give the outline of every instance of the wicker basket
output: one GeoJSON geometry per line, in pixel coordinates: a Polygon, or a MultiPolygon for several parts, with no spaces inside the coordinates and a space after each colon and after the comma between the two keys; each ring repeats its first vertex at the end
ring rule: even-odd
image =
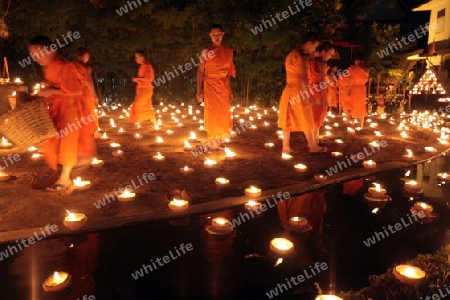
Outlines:
{"type": "Polygon", "coordinates": [[[0,132],[9,140],[13,142],[14,146],[26,148],[33,146],[39,147],[43,142],[56,136],[57,136],[57,132],[52,121],[49,116],[48,105],[45,99],[39,98],[30,102],[18,104],[15,110],[11,110],[0,117],[0,132]]]}

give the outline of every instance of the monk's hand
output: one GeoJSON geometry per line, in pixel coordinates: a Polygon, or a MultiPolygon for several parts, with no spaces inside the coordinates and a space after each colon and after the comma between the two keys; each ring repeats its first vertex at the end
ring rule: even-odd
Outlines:
{"type": "Polygon", "coordinates": [[[199,102],[203,102],[204,100],[204,96],[203,92],[197,92],[196,97],[199,102]]]}

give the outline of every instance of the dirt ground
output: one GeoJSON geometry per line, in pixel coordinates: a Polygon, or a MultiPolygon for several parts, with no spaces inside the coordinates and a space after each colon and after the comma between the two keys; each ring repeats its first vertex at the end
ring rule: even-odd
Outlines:
{"type": "MultiPolygon", "coordinates": [[[[225,198],[236,197],[244,198],[244,189],[253,184],[263,190],[280,191],[285,187],[302,183],[314,184],[313,174],[324,173],[326,169],[345,159],[332,157],[329,152],[338,151],[347,156],[361,152],[372,153],[370,159],[375,160],[380,168],[384,165],[399,165],[407,147],[421,160],[437,154],[425,153],[424,146],[433,146],[440,151],[447,151],[447,146],[440,144],[437,139],[441,134],[428,129],[419,129],[409,121],[404,122],[409,129],[407,138],[402,138],[398,129],[400,116],[384,119],[377,116],[370,117],[371,123],[366,120],[364,129],[351,134],[346,128],[350,125],[343,124],[342,116],[328,117],[322,133],[329,131],[332,135],[323,137],[323,145],[328,147],[328,153],[310,156],[303,133],[292,133],[291,147],[298,152],[293,154],[293,160],[287,161],[281,159],[281,141],[277,136],[277,112],[271,108],[246,109],[238,106],[233,112],[235,125],[240,119],[251,122],[258,129],[240,129],[240,133],[227,145],[238,156],[233,160],[224,160],[224,151],[215,151],[211,154],[200,154],[196,157],[190,152],[184,150],[183,142],[188,138],[190,131],[195,131],[199,140],[205,142],[206,133],[199,130],[203,107],[193,106],[193,115],[188,115],[188,106],[168,106],[164,112],[164,107],[157,105],[162,125],[159,131],[154,131],[150,125],[142,125],[140,129],[120,118],[123,108],[108,112],[107,116],[100,118],[100,128],[109,136],[111,140],[98,140],[98,158],[106,161],[102,168],[90,168],[76,172],[74,176],[82,176],[82,180],[90,180],[92,184],[89,190],[69,190],[62,193],[51,193],[44,190],[57,179],[58,173],[48,169],[43,160],[33,161],[30,154],[14,148],[0,151],[0,164],[5,165],[4,160],[11,154],[20,154],[20,160],[2,170],[13,176],[10,180],[0,183],[0,242],[29,236],[33,231],[48,224],[58,224],[58,234],[68,233],[62,223],[67,210],[88,215],[88,221],[82,230],[91,231],[129,224],[140,221],[174,216],[167,205],[172,190],[185,190],[190,200],[190,212],[198,212],[205,208],[212,209],[225,198]],[[134,182],[139,186],[138,175],[141,179],[144,173],[153,173],[156,178],[136,189],[136,198],[129,202],[114,201],[98,208],[93,204],[109,194],[134,182]],[[231,181],[228,188],[218,188],[214,182],[216,177],[226,177],[231,181]],[[119,158],[112,155],[113,150],[109,145],[113,142],[120,143],[124,155],[119,158]],[[374,151],[368,143],[386,140],[387,146],[374,151]],[[308,166],[308,172],[299,173],[292,166],[300,162],[308,166]],[[211,168],[204,167],[205,157],[216,160],[218,164],[211,168]],[[162,162],[156,162],[151,159],[158,151],[167,158],[162,162]],[[187,166],[196,169],[187,176],[180,173],[180,168],[187,166]],[[265,149],[264,143],[275,142],[275,148],[265,149]],[[144,138],[138,141],[132,136],[139,132],[144,138]],[[162,144],[155,144],[156,137],[164,138],[162,144]],[[119,127],[124,127],[127,133],[118,134],[119,127]],[[111,128],[110,119],[115,119],[116,128],[111,128]],[[183,126],[179,127],[172,117],[179,119],[183,126]],[[377,137],[373,131],[379,131],[385,136],[377,137]],[[335,139],[340,139],[345,143],[337,144],[335,139]],[[378,124],[376,128],[368,127],[374,123],[378,124]],[[167,130],[172,130],[174,134],[168,134],[167,130]]],[[[331,177],[335,180],[364,169],[359,162],[331,177]]],[[[438,129],[446,125],[444,121],[434,121],[438,129]]]]}

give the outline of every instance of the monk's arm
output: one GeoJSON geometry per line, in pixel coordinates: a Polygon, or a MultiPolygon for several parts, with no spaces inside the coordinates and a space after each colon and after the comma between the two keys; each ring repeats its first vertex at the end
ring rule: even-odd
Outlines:
{"type": "MultiPolygon", "coordinates": [[[[327,63],[325,62],[321,62],[320,65],[320,83],[326,83],[327,69],[327,63]]],[[[324,100],[324,105],[328,103],[326,103],[327,101],[326,92],[327,88],[323,89],[321,87],[321,91],[323,102],[324,100]]]]}
{"type": "Polygon", "coordinates": [[[205,65],[206,64],[202,63],[198,66],[197,73],[197,92],[196,97],[198,101],[202,102],[204,97],[203,92],[203,82],[205,70],[205,65]]]}

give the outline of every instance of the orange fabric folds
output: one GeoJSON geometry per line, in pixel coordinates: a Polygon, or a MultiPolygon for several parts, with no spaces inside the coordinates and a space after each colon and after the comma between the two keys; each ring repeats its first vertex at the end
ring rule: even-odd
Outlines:
{"type": "Polygon", "coordinates": [[[236,72],[233,60],[233,50],[222,45],[216,48],[203,50],[203,57],[206,57],[204,51],[209,51],[208,59],[205,63],[204,86],[204,125],[209,139],[218,139],[222,140],[230,134],[232,127],[230,94],[232,93],[230,85],[230,77],[236,77],[236,72]],[[213,56],[210,51],[215,51],[213,56]]]}
{"type": "Polygon", "coordinates": [[[90,113],[84,97],[81,93],[82,88],[74,66],[62,57],[57,55],[54,59],[44,70],[45,79],[50,88],[60,89],[64,95],[54,95],[47,98],[49,106],[49,114],[58,132],[58,136],[44,143],[41,150],[47,163],[52,169],[56,169],[58,164],[65,166],[72,166],[76,165],[78,156],[90,157],[96,155],[96,149],[93,134],[96,129],[94,117],[90,113]]]}
{"type": "Polygon", "coordinates": [[[135,99],[130,107],[130,115],[127,121],[134,122],[140,122],[150,120],[154,123],[156,123],[156,117],[155,112],[152,106],[152,100],[153,92],[154,88],[152,84],[155,78],[153,67],[149,64],[142,64],[139,68],[137,76],[139,78],[148,79],[144,81],[138,81],[137,83],[135,99]]]}
{"type": "Polygon", "coordinates": [[[92,68],[89,66],[80,62],[74,62],[73,64],[77,72],[78,77],[81,83],[83,96],[85,97],[85,101],[87,108],[89,112],[95,119],[94,123],[97,129],[99,127],[98,118],[95,109],[96,109],[95,96],[91,87],[91,82],[90,75],[91,77],[92,68]]]}
{"type": "Polygon", "coordinates": [[[350,110],[351,116],[356,118],[360,118],[365,117],[367,113],[366,110],[366,94],[367,96],[366,86],[365,86],[368,81],[369,77],[369,73],[367,69],[360,66],[353,66],[349,67],[350,79],[349,79],[351,87],[350,97],[352,102],[352,106],[350,110]]]}

